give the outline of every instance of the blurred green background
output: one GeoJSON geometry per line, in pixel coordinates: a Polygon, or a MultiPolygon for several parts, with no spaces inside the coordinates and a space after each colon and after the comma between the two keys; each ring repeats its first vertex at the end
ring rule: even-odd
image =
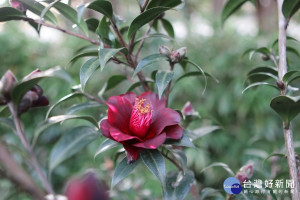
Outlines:
{"type": "MultiPolygon", "coordinates": [[[[275,89],[264,87],[250,90],[243,94],[247,72],[256,66],[272,65],[271,61],[263,61],[257,53],[252,60],[248,60],[248,55],[242,56],[243,52],[250,48],[256,48],[264,46],[270,47],[277,36],[276,13],[276,7],[272,0],[266,5],[261,4],[258,10],[250,3],[246,4],[222,26],[220,22],[221,11],[225,1],[221,0],[207,1],[188,0],[183,8],[177,11],[173,10],[168,12],[165,17],[171,21],[174,27],[176,38],[174,42],[161,39],[152,39],[146,40],[145,47],[142,51],[141,58],[150,53],[158,53],[158,45],[165,45],[175,49],[186,46],[188,57],[217,78],[219,83],[209,79],[206,91],[203,95],[204,81],[198,77],[193,77],[181,80],[172,90],[170,107],[180,110],[186,102],[190,101],[202,117],[194,122],[188,128],[192,130],[209,125],[219,125],[221,129],[204,136],[194,142],[199,150],[186,149],[188,160],[188,167],[194,171],[199,192],[208,187],[215,188],[224,196],[222,186],[225,179],[230,176],[222,167],[211,168],[201,172],[204,168],[215,162],[222,162],[226,164],[235,172],[242,166],[249,162],[254,163],[254,175],[252,179],[260,179],[264,180],[273,176],[288,179],[288,172],[285,158],[274,158],[264,161],[269,155],[276,152],[284,153],[284,140],[282,132],[282,122],[275,112],[269,107],[270,100],[279,93],[275,89]]],[[[54,30],[43,27],[39,37],[34,29],[24,22],[14,22],[0,23],[0,76],[8,69],[12,70],[19,79],[36,68],[43,70],[56,66],[61,66],[73,77],[74,83],[70,84],[60,80],[48,79],[40,82],[51,105],[71,92],[71,87],[79,84],[79,70],[84,60],[82,59],[71,66],[69,62],[76,50],[89,43],[54,30]]],[[[111,180],[116,150],[111,150],[98,157],[94,161],[94,154],[103,138],[93,142],[86,148],[57,167],[50,178],[57,192],[62,193],[66,182],[72,177],[83,173],[90,168],[94,168],[109,186],[111,180]]],[[[161,199],[161,189],[155,177],[140,166],[126,179],[114,189],[112,193],[115,199],[161,199]]],[[[47,166],[49,153],[64,131],[83,123],[78,121],[68,121],[59,126],[52,127],[42,134],[35,149],[43,166],[47,166]]],[[[87,83],[87,91],[96,96],[111,75],[122,74],[120,67],[111,63],[102,72],[98,70],[87,83]]],[[[22,116],[28,138],[32,138],[33,132],[44,120],[48,108],[33,109],[22,116]]],[[[112,0],[115,12],[123,19],[128,24],[139,11],[135,0],[126,0],[122,1],[112,0]]],[[[0,124],[0,135],[14,153],[16,160],[22,162],[22,152],[17,138],[10,129],[0,124]]],[[[0,199],[28,199],[25,194],[21,193],[5,179],[0,179],[0,199]]],[[[130,84],[126,81],[104,94],[105,98],[123,93],[129,88],[130,84]]],[[[66,102],[57,107],[51,115],[63,114],[71,105],[87,100],[79,99],[66,102]]],[[[299,152],[300,142],[298,116],[293,125],[296,152],[299,152]]],[[[93,115],[98,121],[105,113],[107,107],[103,106],[96,109],[90,109],[84,112],[93,115]]],[[[298,15],[290,24],[289,35],[300,39],[297,31],[300,25],[297,21],[298,15]]],[[[292,54],[288,54],[291,67],[298,67],[299,57],[292,54]]],[[[175,70],[176,77],[183,73],[183,69],[177,64],[175,70]]],[[[60,25],[64,27],[71,27],[69,23],[62,21],[60,25]]],[[[167,68],[166,63],[158,63],[158,67],[167,68]]],[[[192,66],[187,66],[186,71],[196,71],[192,66]]],[[[171,164],[167,162],[168,170],[176,169],[171,164]]],[[[294,47],[300,49],[296,42],[290,42],[294,47]]],[[[75,7],[82,2],[72,1],[75,7]]],[[[150,75],[152,68],[145,73],[150,75]]],[[[222,197],[209,197],[214,200],[222,197]]],[[[3,1],[3,6],[8,3],[3,1]]],[[[191,195],[186,198],[191,200],[191,195]]],[[[27,163],[23,162],[24,168],[27,163]]]]}

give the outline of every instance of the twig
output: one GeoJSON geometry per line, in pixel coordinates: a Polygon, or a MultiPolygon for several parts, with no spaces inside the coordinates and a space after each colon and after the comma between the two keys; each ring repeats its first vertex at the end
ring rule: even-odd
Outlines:
{"type": "Polygon", "coordinates": [[[118,28],[113,20],[111,20],[112,27],[115,32],[117,35],[117,36],[121,43],[123,47],[127,48],[127,45],[123,38],[123,37],[118,28]]]}
{"type": "Polygon", "coordinates": [[[14,106],[12,102],[9,102],[8,105],[10,111],[13,117],[13,118],[16,128],[18,135],[24,147],[28,153],[30,157],[31,163],[33,167],[38,175],[42,183],[48,194],[55,194],[53,189],[51,185],[47,179],[41,168],[35,155],[24,133],[24,131],[21,122],[14,106]]]}
{"type": "MultiPolygon", "coordinates": [[[[283,122],[283,127],[285,142],[286,150],[288,161],[289,170],[290,178],[294,181],[295,187],[294,186],[294,191],[292,194],[292,199],[295,200],[299,200],[300,198],[300,188],[298,179],[294,148],[293,139],[292,124],[290,123],[283,122]]],[[[286,33],[287,23],[285,18],[282,12],[282,5],[284,0],[277,0],[278,8],[278,15],[279,29],[278,44],[279,54],[279,58],[278,77],[281,82],[283,78],[283,77],[287,72],[286,51],[286,33]]],[[[280,94],[285,95],[285,90],[282,90],[280,94]]]]}
{"type": "Polygon", "coordinates": [[[77,93],[84,95],[84,96],[93,101],[95,101],[102,104],[106,104],[106,101],[93,96],[85,92],[79,91],[77,93]]]}
{"type": "Polygon", "coordinates": [[[145,33],[143,38],[140,43],[136,53],[135,57],[138,58],[138,56],[145,41],[146,37],[146,35],[147,37],[153,25],[154,21],[153,19],[150,23],[148,28],[145,33]]]}
{"type": "Polygon", "coordinates": [[[175,160],[170,157],[165,153],[162,151],[161,150],[161,154],[175,165],[178,169],[178,170],[183,171],[183,169],[175,160]]]}
{"type": "Polygon", "coordinates": [[[0,170],[0,176],[8,179],[16,185],[20,187],[21,189],[29,194],[34,198],[38,200],[45,200],[44,193],[34,182],[25,170],[15,161],[10,153],[5,146],[5,145],[0,139],[0,163],[3,167],[5,171],[0,170]]]}
{"type": "Polygon", "coordinates": [[[142,7],[141,8],[141,13],[143,13],[147,6],[149,2],[149,0],[145,0],[145,1],[142,7]]]}

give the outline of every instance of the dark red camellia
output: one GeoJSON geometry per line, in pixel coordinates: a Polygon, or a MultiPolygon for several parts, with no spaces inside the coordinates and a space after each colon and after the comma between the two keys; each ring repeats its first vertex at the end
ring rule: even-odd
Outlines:
{"type": "Polygon", "coordinates": [[[118,96],[113,96],[109,98],[107,102],[108,108],[108,119],[102,120],[100,124],[101,131],[104,136],[117,142],[121,143],[126,151],[128,162],[133,162],[137,160],[140,152],[144,149],[156,149],[164,143],[168,139],[178,140],[182,138],[183,133],[182,129],[179,125],[181,118],[178,112],[166,107],[166,101],[162,97],[161,101],[156,94],[152,92],[146,92],[138,96],[131,92],[118,96]]]}

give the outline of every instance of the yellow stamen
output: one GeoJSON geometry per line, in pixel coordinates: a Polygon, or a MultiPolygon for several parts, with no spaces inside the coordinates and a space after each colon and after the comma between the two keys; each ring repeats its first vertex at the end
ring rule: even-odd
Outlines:
{"type": "Polygon", "coordinates": [[[151,111],[152,113],[151,106],[151,102],[147,103],[144,107],[144,102],[147,100],[143,98],[141,99],[136,98],[135,107],[138,111],[139,116],[140,115],[149,113],[151,111]]]}

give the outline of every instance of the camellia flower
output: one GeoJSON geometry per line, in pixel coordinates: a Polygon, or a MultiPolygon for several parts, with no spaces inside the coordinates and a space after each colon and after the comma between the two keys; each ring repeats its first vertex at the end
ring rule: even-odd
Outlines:
{"type": "Polygon", "coordinates": [[[127,162],[133,162],[137,160],[140,152],[144,149],[156,149],[164,143],[168,139],[180,140],[183,134],[182,128],[178,125],[181,120],[179,113],[169,108],[166,108],[166,102],[164,98],[160,100],[156,94],[152,92],[146,92],[138,96],[131,92],[118,96],[113,96],[109,98],[107,102],[108,108],[108,119],[102,120],[100,126],[102,134],[106,137],[122,144],[127,154],[127,162]]]}

